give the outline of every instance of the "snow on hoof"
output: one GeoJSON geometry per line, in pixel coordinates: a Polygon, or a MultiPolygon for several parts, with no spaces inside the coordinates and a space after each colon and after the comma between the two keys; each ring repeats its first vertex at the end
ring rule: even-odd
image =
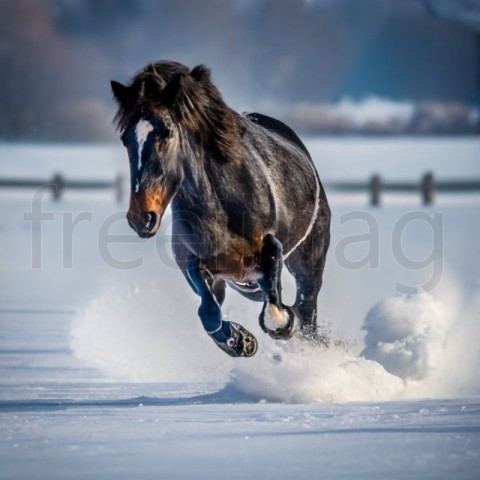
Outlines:
{"type": "Polygon", "coordinates": [[[264,306],[260,318],[260,326],[269,336],[275,339],[288,339],[293,336],[295,324],[295,314],[291,308],[284,306],[280,309],[276,306],[267,302],[264,306]]]}
{"type": "Polygon", "coordinates": [[[252,357],[258,351],[258,343],[255,337],[250,332],[240,325],[231,321],[230,324],[232,335],[226,342],[221,342],[212,337],[214,341],[224,352],[233,357],[252,357]]]}

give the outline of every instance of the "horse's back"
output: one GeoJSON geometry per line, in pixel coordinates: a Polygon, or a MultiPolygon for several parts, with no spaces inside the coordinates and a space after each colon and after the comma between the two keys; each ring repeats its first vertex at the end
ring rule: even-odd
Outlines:
{"type": "Polygon", "coordinates": [[[306,154],[309,159],[311,159],[310,155],[306,147],[298,136],[289,126],[277,119],[259,113],[253,112],[245,115],[249,120],[274,133],[281,136],[286,140],[296,145],[306,154]]]}

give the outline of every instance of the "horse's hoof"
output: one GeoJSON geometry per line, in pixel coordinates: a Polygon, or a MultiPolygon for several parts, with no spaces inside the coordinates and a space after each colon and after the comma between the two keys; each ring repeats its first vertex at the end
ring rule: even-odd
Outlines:
{"type": "Polygon", "coordinates": [[[260,319],[260,326],[271,338],[278,340],[286,340],[292,337],[294,333],[295,321],[295,315],[293,310],[289,307],[283,305],[281,312],[275,305],[267,304],[263,310],[260,319]],[[286,324],[278,328],[270,328],[275,324],[275,317],[281,316],[281,321],[286,324]],[[271,317],[274,321],[265,321],[271,317]]]}
{"type": "Polygon", "coordinates": [[[240,325],[230,321],[231,335],[225,342],[221,342],[212,337],[214,341],[224,352],[233,357],[252,357],[258,351],[258,343],[255,337],[250,332],[240,325]]]}

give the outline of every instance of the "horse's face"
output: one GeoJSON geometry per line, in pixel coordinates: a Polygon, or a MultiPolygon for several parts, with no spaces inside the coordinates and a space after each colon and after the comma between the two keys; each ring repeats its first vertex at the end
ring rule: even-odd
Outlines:
{"type": "Polygon", "coordinates": [[[153,115],[140,118],[122,132],[121,139],[128,152],[131,176],[131,192],[129,209],[127,215],[128,223],[136,232],[142,238],[152,237],[158,231],[162,217],[167,206],[177,191],[183,179],[183,175],[176,157],[176,149],[177,139],[173,127],[169,128],[161,117],[153,115]]]}

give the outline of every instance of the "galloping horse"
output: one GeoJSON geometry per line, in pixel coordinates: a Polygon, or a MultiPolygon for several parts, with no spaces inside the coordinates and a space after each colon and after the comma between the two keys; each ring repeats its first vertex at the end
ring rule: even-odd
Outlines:
{"type": "Polygon", "coordinates": [[[171,204],[173,219],[172,249],[177,263],[191,287],[201,298],[199,316],[207,333],[222,350],[234,357],[255,355],[258,347],[257,339],[241,325],[222,319],[221,307],[227,284],[249,299],[264,302],[259,321],[262,329],[275,339],[289,339],[297,328],[304,337],[316,336],[317,297],[320,289],[330,235],[330,212],[325,193],[308,151],[296,134],[282,122],[258,113],[238,114],[226,105],[211,79],[210,70],[202,65],[191,69],[177,62],[163,61],[147,66],[136,74],[127,86],[112,80],[111,87],[119,108],[115,120],[129,157],[131,177],[131,194],[127,220],[141,238],[152,237],[158,231],[165,209],[171,204]],[[297,288],[296,300],[292,307],[282,304],[281,270],[284,263],[295,279],[297,288]]]}

